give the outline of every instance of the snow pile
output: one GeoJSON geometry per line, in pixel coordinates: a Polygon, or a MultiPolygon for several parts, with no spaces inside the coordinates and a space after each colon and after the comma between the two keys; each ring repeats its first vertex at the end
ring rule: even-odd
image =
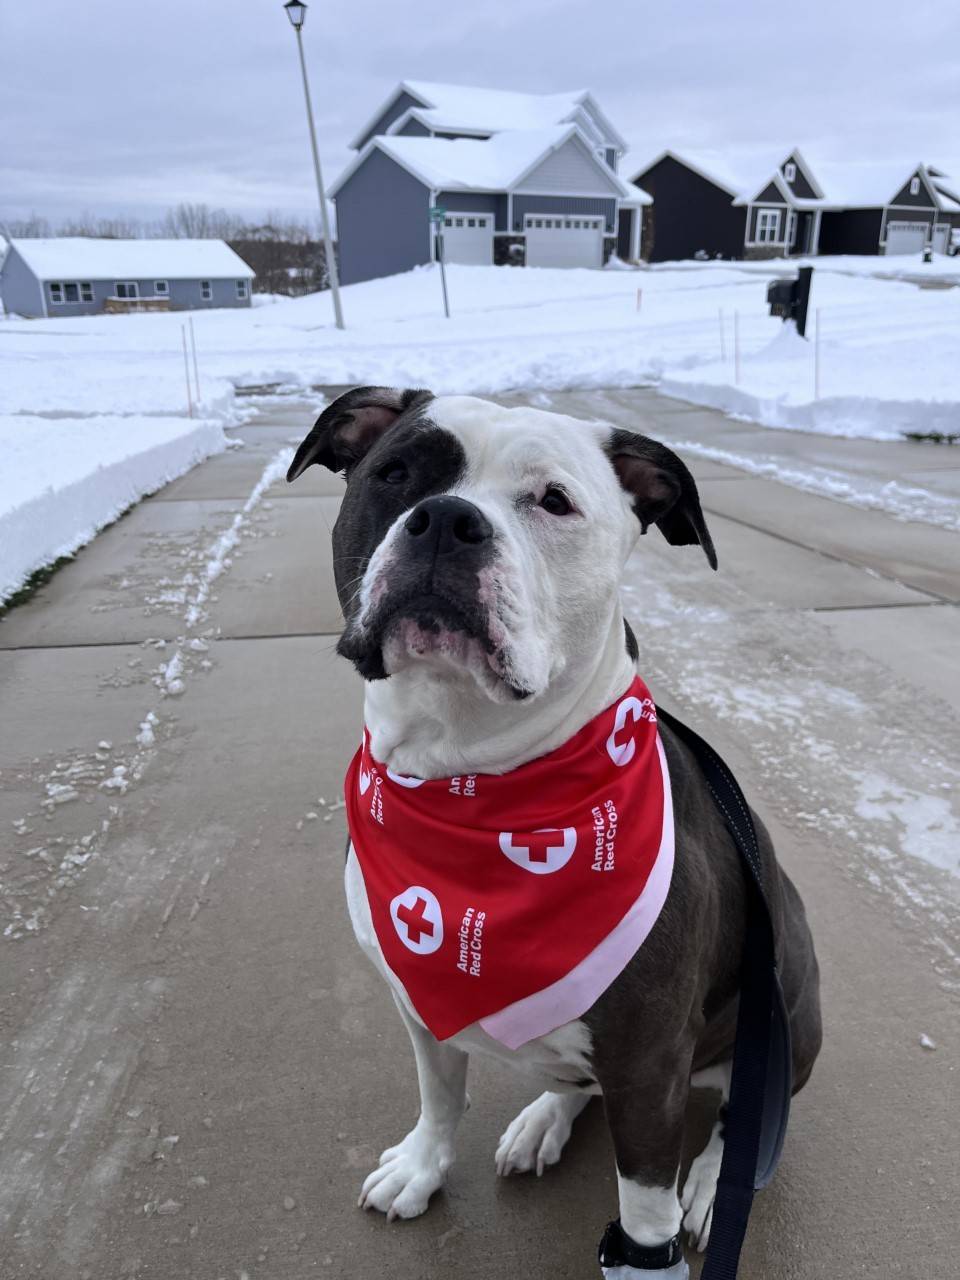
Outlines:
{"type": "Polygon", "coordinates": [[[20,587],[32,572],[75,550],[139,499],[180,475],[205,458],[224,449],[227,443],[220,421],[180,418],[122,418],[105,416],[53,420],[27,415],[0,417],[0,601],[20,587]]]}

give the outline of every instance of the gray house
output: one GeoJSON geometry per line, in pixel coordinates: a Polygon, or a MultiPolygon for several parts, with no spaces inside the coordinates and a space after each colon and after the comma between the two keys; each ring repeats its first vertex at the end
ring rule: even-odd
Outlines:
{"type": "Polygon", "coordinates": [[[6,311],[28,317],[85,315],[108,311],[191,309],[250,306],[254,272],[223,240],[151,239],[125,240],[66,237],[45,239],[12,239],[0,268],[0,292],[6,311]]]}
{"type": "Polygon", "coordinates": [[[443,253],[447,262],[477,265],[509,263],[530,266],[600,268],[612,253],[634,262],[640,257],[642,211],[651,198],[619,177],[616,168],[626,145],[588,92],[536,95],[404,80],[350,144],[359,153],[330,189],[336,204],[341,277],[345,284],[396,273],[436,260],[440,248],[429,217],[431,208],[443,209],[443,253]]]}

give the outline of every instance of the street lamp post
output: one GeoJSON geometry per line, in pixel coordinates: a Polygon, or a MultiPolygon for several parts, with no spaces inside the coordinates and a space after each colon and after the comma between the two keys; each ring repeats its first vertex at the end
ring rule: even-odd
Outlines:
{"type": "Polygon", "coordinates": [[[330,225],[318,151],[312,107],[302,42],[302,31],[307,5],[293,0],[288,0],[284,7],[296,34],[316,180],[321,216],[327,270],[334,307],[336,327],[342,330],[344,325],[340,296],[338,270],[333,248],[330,225]]]}

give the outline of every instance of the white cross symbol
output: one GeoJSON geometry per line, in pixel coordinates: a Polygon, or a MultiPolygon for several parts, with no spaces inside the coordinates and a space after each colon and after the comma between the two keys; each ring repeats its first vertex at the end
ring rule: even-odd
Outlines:
{"type": "Polygon", "coordinates": [[[538,875],[554,873],[566,865],[575,851],[577,840],[576,828],[547,828],[528,833],[500,832],[499,845],[502,852],[519,867],[538,875]]]}

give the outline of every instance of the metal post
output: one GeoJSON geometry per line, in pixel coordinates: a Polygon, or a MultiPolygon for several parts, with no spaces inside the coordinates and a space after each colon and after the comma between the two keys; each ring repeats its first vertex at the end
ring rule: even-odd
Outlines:
{"type": "Polygon", "coordinates": [[[200,399],[200,389],[198,369],[197,353],[193,322],[192,316],[188,320],[192,353],[196,396],[196,400],[199,407],[200,399]]]}
{"type": "Polygon", "coordinates": [[[437,237],[440,269],[445,316],[449,320],[450,314],[445,268],[444,237],[441,223],[439,227],[437,237]]]}
{"type": "Polygon", "coordinates": [[[341,330],[345,328],[340,300],[338,271],[333,249],[329,220],[316,139],[315,129],[300,27],[295,27],[305,98],[315,175],[321,214],[327,273],[333,300],[336,327],[341,330]]]}
{"type": "Polygon", "coordinates": [[[814,399],[819,401],[820,395],[820,313],[821,309],[818,306],[815,310],[815,330],[814,353],[815,357],[814,366],[814,376],[815,384],[814,399]]]}
{"type": "Polygon", "coordinates": [[[186,326],[181,325],[183,353],[188,404],[188,417],[193,418],[193,406],[190,386],[189,365],[186,332],[186,326]]]}
{"type": "Polygon", "coordinates": [[[721,361],[725,362],[726,358],[725,339],[724,316],[723,309],[719,308],[720,351],[721,361]]]}
{"type": "Polygon", "coordinates": [[[735,385],[739,387],[740,379],[740,354],[739,331],[739,313],[735,309],[734,314],[734,353],[735,375],[735,385]]]}

